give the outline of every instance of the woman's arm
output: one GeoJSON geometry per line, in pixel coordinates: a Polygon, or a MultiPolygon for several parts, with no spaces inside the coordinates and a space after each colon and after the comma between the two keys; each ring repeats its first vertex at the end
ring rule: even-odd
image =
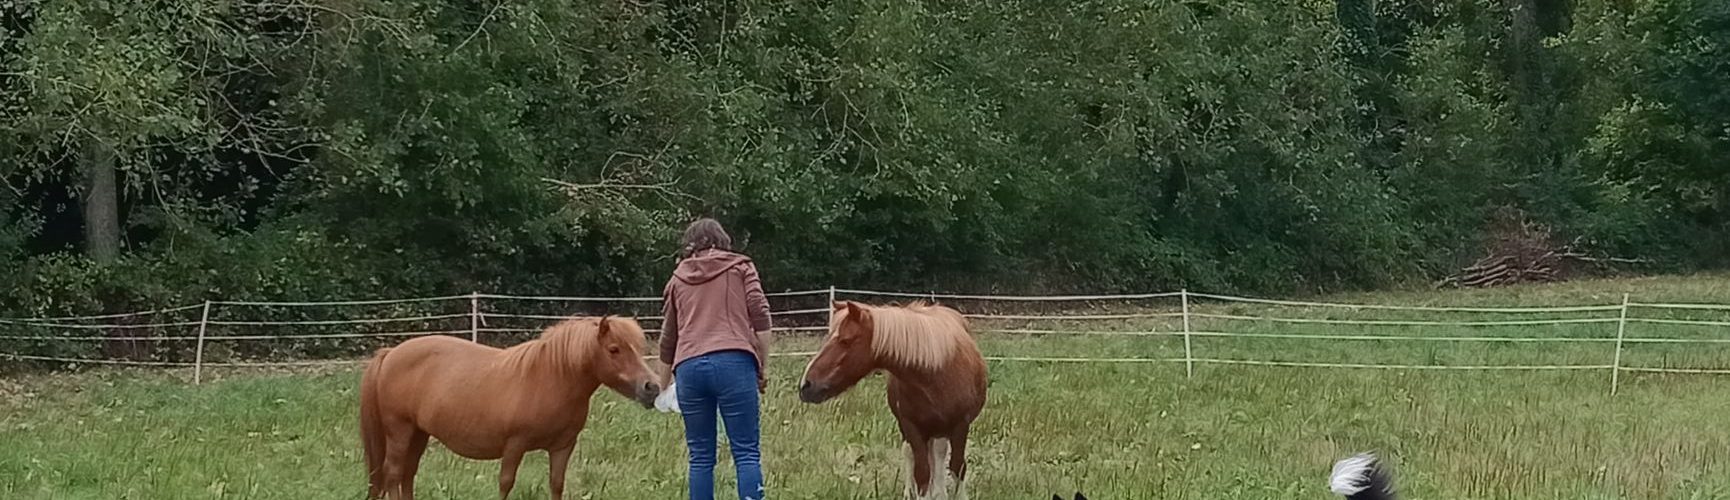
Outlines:
{"type": "Polygon", "coordinates": [[[748,263],[743,267],[746,302],[751,326],[754,332],[768,332],[772,327],[772,323],[769,304],[763,291],[758,273],[754,263],[748,263]]]}
{"type": "Polygon", "coordinates": [[[673,284],[671,280],[664,289],[663,296],[663,312],[662,329],[659,342],[659,359],[670,368],[674,361],[678,338],[678,318],[673,284]]]}
{"type": "MultiPolygon", "coordinates": [[[[769,354],[773,340],[770,307],[761,286],[760,278],[755,267],[754,263],[748,263],[743,267],[745,292],[749,318],[760,353],[766,359],[769,354]]],[[[759,392],[764,392],[766,388],[766,373],[759,371],[759,392]]]]}

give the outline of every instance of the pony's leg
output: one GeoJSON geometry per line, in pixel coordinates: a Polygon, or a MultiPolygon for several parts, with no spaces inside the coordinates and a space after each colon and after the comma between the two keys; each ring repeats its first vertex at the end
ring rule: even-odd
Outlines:
{"type": "Polygon", "coordinates": [[[904,481],[904,485],[902,499],[915,499],[917,492],[912,472],[912,465],[916,460],[915,456],[912,450],[910,442],[903,442],[902,448],[905,459],[902,464],[901,470],[904,481]]]}
{"type": "Polygon", "coordinates": [[[932,445],[931,440],[922,436],[910,441],[913,470],[912,476],[914,497],[922,500],[927,498],[932,492],[933,480],[932,445]]]}
{"type": "Polygon", "coordinates": [[[415,478],[423,456],[428,445],[429,434],[417,430],[408,441],[409,445],[402,464],[402,500],[413,500],[415,496],[414,489],[415,478]]]}
{"type": "Polygon", "coordinates": [[[932,470],[929,489],[927,494],[928,498],[944,500],[948,499],[948,489],[947,472],[941,469],[948,459],[950,448],[949,439],[940,437],[931,439],[931,458],[932,470]]]}
{"type": "Polygon", "coordinates": [[[502,457],[499,484],[500,500],[508,499],[510,493],[513,488],[521,461],[526,450],[520,447],[508,444],[502,457]]]}
{"type": "Polygon", "coordinates": [[[569,460],[574,450],[574,446],[560,450],[549,450],[549,487],[552,500],[562,500],[566,481],[566,474],[569,460]]]}
{"type": "Polygon", "coordinates": [[[955,500],[967,500],[966,485],[966,475],[967,471],[966,458],[967,439],[968,431],[964,428],[949,439],[951,450],[948,464],[948,468],[955,485],[955,500]]]}
{"type": "Polygon", "coordinates": [[[408,486],[406,469],[416,430],[405,423],[393,428],[387,424],[385,443],[384,470],[384,489],[391,500],[412,500],[412,487],[408,486]]]}
{"type": "Polygon", "coordinates": [[[394,494],[394,487],[387,472],[390,463],[388,455],[388,439],[380,429],[376,439],[378,458],[377,464],[369,464],[369,488],[367,500],[392,500],[388,497],[394,494]]]}

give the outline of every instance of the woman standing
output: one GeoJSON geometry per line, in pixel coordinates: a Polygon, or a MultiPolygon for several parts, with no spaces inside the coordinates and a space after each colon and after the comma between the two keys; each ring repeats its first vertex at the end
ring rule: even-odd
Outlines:
{"type": "Polygon", "coordinates": [[[759,447],[759,397],[766,386],[764,371],[771,326],[768,303],[762,290],[756,268],[749,257],[732,251],[732,240],[717,221],[705,217],[690,224],[684,232],[680,263],[664,289],[664,319],[660,344],[660,360],[673,367],[677,401],[683,417],[689,456],[689,499],[713,500],[717,416],[724,423],[736,468],[739,499],[760,500],[765,497],[759,447]]]}

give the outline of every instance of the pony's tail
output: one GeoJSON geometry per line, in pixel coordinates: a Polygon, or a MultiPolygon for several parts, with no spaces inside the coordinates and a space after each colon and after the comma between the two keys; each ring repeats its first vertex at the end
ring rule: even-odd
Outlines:
{"type": "Polygon", "coordinates": [[[383,469],[385,441],[382,419],[379,408],[377,387],[380,367],[390,348],[384,348],[377,351],[364,370],[360,385],[360,432],[368,476],[369,488],[368,499],[378,499],[384,495],[384,473],[383,469]]]}
{"type": "Polygon", "coordinates": [[[1391,478],[1381,461],[1372,453],[1362,453],[1335,463],[1329,482],[1331,490],[1349,500],[1396,500],[1391,478]]]}

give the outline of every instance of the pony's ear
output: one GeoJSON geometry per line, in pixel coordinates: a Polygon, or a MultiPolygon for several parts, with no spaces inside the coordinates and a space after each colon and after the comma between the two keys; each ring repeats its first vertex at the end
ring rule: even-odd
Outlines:
{"type": "Polygon", "coordinates": [[[833,301],[832,304],[832,309],[837,311],[841,310],[846,309],[850,302],[846,301],[833,301]]]}
{"type": "Polygon", "coordinates": [[[608,337],[610,332],[610,325],[612,317],[614,316],[608,315],[600,317],[597,328],[597,339],[604,339],[608,337]]]}
{"type": "Polygon", "coordinates": [[[851,318],[857,322],[862,322],[868,318],[870,318],[870,314],[858,303],[848,303],[848,317],[851,318]]]}
{"type": "Polygon", "coordinates": [[[1081,492],[1077,492],[1075,496],[1075,500],[1087,500],[1087,499],[1081,492]]]}

